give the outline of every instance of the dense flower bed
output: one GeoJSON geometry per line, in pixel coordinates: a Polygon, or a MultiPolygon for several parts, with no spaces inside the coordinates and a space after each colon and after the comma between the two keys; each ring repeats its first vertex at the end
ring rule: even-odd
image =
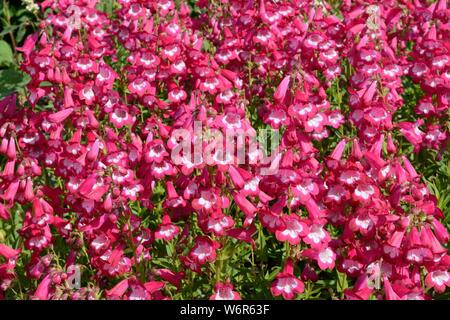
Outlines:
{"type": "Polygon", "coordinates": [[[281,297],[285,299],[429,299],[445,291],[450,284],[450,258],[446,248],[449,238],[440,207],[414,167],[404,146],[412,145],[416,153],[430,148],[442,156],[448,141],[450,86],[450,10],[445,0],[435,2],[399,0],[383,1],[263,1],[221,0],[192,2],[165,0],[154,1],[120,0],[114,2],[47,0],[39,4],[44,17],[40,24],[40,31],[29,36],[21,48],[21,69],[31,76],[25,96],[13,94],[0,101],[0,219],[9,243],[0,243],[0,298],[69,299],[179,299],[183,298],[240,299],[281,297]],[[222,154],[213,133],[251,132],[242,145],[261,129],[277,129],[281,138],[269,161],[269,155],[259,150],[246,154],[244,163],[237,163],[237,154],[222,154]],[[173,156],[183,137],[190,147],[199,146],[210,151],[192,159],[182,152],[173,156]],[[194,124],[201,124],[202,139],[196,136],[194,124]],[[415,87],[416,101],[404,93],[415,87]],[[269,162],[275,172],[263,173],[269,162]]]}

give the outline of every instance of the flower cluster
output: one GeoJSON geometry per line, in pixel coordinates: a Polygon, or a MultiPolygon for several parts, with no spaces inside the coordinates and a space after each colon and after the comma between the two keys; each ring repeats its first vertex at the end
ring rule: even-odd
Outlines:
{"type": "Polygon", "coordinates": [[[393,0],[382,3],[346,0],[338,9],[324,1],[229,0],[199,1],[193,6],[182,0],[117,0],[107,11],[95,0],[47,0],[39,4],[45,15],[38,32],[29,36],[19,50],[22,54],[21,69],[30,75],[26,97],[13,94],[0,101],[0,226],[13,225],[15,245],[0,244],[0,298],[7,296],[25,276],[30,299],[154,299],[187,298],[233,299],[260,297],[307,298],[318,292],[330,293],[326,285],[345,276],[346,282],[330,298],[361,299],[430,299],[450,286],[450,259],[446,247],[450,237],[435,199],[400,146],[409,144],[417,151],[433,148],[442,154],[449,139],[448,126],[450,91],[450,10],[445,0],[427,6],[424,1],[393,0]],[[246,153],[244,164],[237,161],[238,154],[221,152],[224,141],[216,142],[214,134],[246,131],[247,136],[237,144],[244,144],[266,127],[282,133],[271,162],[277,170],[264,175],[264,164],[269,156],[259,149],[246,153]],[[416,86],[420,95],[412,107],[405,83],[416,86]],[[194,149],[194,157],[178,150],[181,142],[194,149]],[[210,156],[195,154],[198,146],[208,151],[210,156]],[[194,124],[201,124],[199,138],[194,124]],[[80,285],[72,285],[78,273],[80,285]]]}

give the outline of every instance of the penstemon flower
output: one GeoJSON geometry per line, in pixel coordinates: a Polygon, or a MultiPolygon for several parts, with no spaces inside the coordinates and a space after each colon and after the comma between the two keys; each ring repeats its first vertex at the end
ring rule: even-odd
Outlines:
{"type": "MultiPolygon", "coordinates": [[[[397,1],[370,4],[365,1],[343,1],[338,8],[325,1],[196,1],[156,1],[118,0],[104,13],[98,0],[40,2],[39,7],[46,14],[38,29],[16,50],[22,54],[20,69],[30,76],[25,95],[13,93],[0,100],[0,226],[14,225],[14,234],[0,234],[0,300],[11,297],[24,275],[33,280],[22,297],[33,299],[143,299],[196,298],[222,300],[272,296],[288,299],[319,297],[354,299],[431,299],[450,287],[450,260],[446,246],[450,238],[441,205],[422,178],[423,166],[415,157],[422,152],[435,152],[438,157],[447,157],[450,66],[447,2],[397,1]],[[84,274],[77,288],[68,284],[78,264],[84,274]],[[323,286],[337,275],[347,287],[335,288],[323,286]]],[[[28,10],[35,10],[35,4],[25,0],[28,10]]]]}

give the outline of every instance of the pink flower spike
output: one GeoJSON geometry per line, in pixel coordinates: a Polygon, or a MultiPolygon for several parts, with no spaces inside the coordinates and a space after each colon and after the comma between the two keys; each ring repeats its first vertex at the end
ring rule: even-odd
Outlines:
{"type": "Polygon", "coordinates": [[[414,179],[418,177],[419,176],[414,168],[408,159],[404,156],[402,156],[402,158],[405,168],[409,174],[411,179],[414,179]]]}
{"type": "Polygon", "coordinates": [[[233,199],[234,199],[236,203],[242,211],[246,216],[253,216],[257,210],[255,206],[249,201],[239,192],[233,195],[233,199]]]}
{"type": "Polygon", "coordinates": [[[345,148],[346,144],[346,140],[344,139],[342,139],[336,146],[332,153],[330,157],[335,160],[339,161],[341,158],[345,148]]]}
{"type": "Polygon", "coordinates": [[[397,293],[394,291],[387,277],[384,277],[384,283],[385,299],[388,300],[403,300],[403,299],[399,297],[397,293]]]}
{"type": "Polygon", "coordinates": [[[238,170],[233,166],[232,165],[227,169],[229,169],[228,173],[229,173],[231,179],[236,187],[240,189],[241,188],[244,186],[245,182],[238,170]]]}
{"type": "Polygon", "coordinates": [[[6,259],[12,259],[20,254],[20,250],[15,250],[11,248],[4,244],[0,244],[0,256],[4,257],[6,259]]]}
{"type": "Polygon", "coordinates": [[[74,107],[75,105],[73,101],[72,92],[73,94],[73,89],[66,87],[66,89],[64,91],[64,104],[65,108],[69,109],[70,108],[74,107]]]}
{"type": "Polygon", "coordinates": [[[400,248],[404,235],[405,232],[403,231],[395,231],[391,237],[388,241],[389,245],[396,248],[400,248]]]}
{"type": "Polygon", "coordinates": [[[60,123],[62,122],[70,116],[74,110],[73,108],[68,108],[48,116],[49,121],[56,123],[60,123]]]}
{"type": "Polygon", "coordinates": [[[39,36],[39,32],[35,32],[27,37],[22,47],[16,47],[16,50],[24,53],[26,60],[29,60],[29,57],[35,46],[39,36]]]}
{"type": "Polygon", "coordinates": [[[51,275],[49,274],[40,282],[33,296],[34,299],[43,300],[47,300],[49,299],[51,283],[52,282],[51,275]]]}
{"type": "Polygon", "coordinates": [[[97,158],[99,151],[99,145],[100,147],[99,141],[97,138],[91,146],[89,151],[86,156],[88,160],[93,161],[97,158]]]}
{"type": "Polygon", "coordinates": [[[276,102],[280,103],[284,100],[290,81],[290,76],[286,76],[281,82],[277,88],[274,94],[274,98],[276,102]]]}
{"type": "Polygon", "coordinates": [[[9,140],[7,151],[6,153],[9,159],[16,159],[16,145],[15,141],[13,137],[12,136],[9,140]]]}
{"type": "Polygon", "coordinates": [[[366,91],[365,92],[362,98],[363,98],[364,104],[369,105],[371,102],[374,96],[376,90],[377,82],[378,81],[373,81],[366,91]]]}
{"type": "Polygon", "coordinates": [[[0,219],[6,220],[10,219],[10,214],[6,207],[4,205],[0,203],[0,219]]]}
{"type": "Polygon", "coordinates": [[[433,221],[431,222],[436,236],[441,242],[446,243],[449,241],[450,237],[450,235],[446,228],[444,226],[438,219],[434,218],[433,217],[433,221]]]}
{"type": "Polygon", "coordinates": [[[111,289],[106,291],[106,293],[107,297],[115,299],[118,299],[122,297],[128,288],[129,287],[129,283],[128,279],[124,279],[118,283],[111,289]]]}

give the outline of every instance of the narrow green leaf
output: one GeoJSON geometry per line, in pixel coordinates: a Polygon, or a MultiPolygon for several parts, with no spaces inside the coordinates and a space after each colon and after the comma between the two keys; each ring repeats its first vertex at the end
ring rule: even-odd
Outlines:
{"type": "Polygon", "coordinates": [[[0,37],[2,37],[6,35],[11,32],[15,31],[19,26],[20,25],[11,25],[13,26],[8,26],[4,27],[2,31],[0,33],[0,37]]]}
{"type": "Polygon", "coordinates": [[[10,69],[0,70],[0,99],[4,97],[25,87],[28,82],[30,81],[30,77],[26,74],[16,70],[10,69]]]}
{"type": "Polygon", "coordinates": [[[14,56],[11,48],[7,42],[3,40],[0,40],[0,66],[7,66],[14,63],[14,56]]]}

